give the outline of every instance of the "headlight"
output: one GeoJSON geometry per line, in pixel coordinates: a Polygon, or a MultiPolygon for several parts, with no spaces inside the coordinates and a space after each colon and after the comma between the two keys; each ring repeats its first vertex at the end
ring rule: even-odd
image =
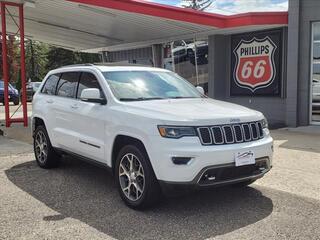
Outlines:
{"type": "Polygon", "coordinates": [[[264,117],[264,118],[261,122],[263,130],[264,129],[268,129],[268,122],[266,118],[264,117]]]}
{"type": "Polygon", "coordinates": [[[186,136],[196,136],[196,133],[194,128],[192,127],[185,127],[167,126],[158,126],[158,128],[159,132],[162,137],[171,138],[180,138],[186,136]]]}

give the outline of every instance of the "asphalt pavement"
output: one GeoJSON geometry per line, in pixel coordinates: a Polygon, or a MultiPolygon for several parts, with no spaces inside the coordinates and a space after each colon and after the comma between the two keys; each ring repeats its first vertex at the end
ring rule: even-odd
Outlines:
{"type": "Polygon", "coordinates": [[[118,195],[111,175],[104,169],[93,166],[70,157],[64,158],[59,168],[50,170],[40,169],[35,163],[31,145],[0,136],[0,239],[229,239],[320,239],[320,134],[308,133],[294,131],[280,130],[271,132],[275,139],[275,153],[274,166],[270,173],[250,187],[239,189],[228,187],[207,190],[169,199],[164,198],[159,205],[146,211],[134,211],[125,206],[118,195]]]}

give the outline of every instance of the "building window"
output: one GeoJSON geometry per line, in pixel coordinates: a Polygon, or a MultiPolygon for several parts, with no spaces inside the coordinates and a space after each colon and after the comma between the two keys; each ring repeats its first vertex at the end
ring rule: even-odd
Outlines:
{"type": "Polygon", "coordinates": [[[175,72],[181,76],[186,79],[195,86],[202,86],[207,94],[208,88],[208,39],[182,39],[184,40],[179,40],[165,44],[163,49],[164,51],[163,67],[167,69],[175,72]]]}
{"type": "Polygon", "coordinates": [[[320,22],[313,24],[312,49],[313,49],[312,54],[312,72],[311,77],[312,75],[311,84],[311,104],[312,114],[311,118],[312,122],[320,122],[320,22]]]}

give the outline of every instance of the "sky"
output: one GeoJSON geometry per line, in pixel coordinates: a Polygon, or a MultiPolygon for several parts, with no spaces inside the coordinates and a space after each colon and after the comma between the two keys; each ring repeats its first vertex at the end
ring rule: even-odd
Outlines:
{"type": "MultiPolygon", "coordinates": [[[[247,12],[268,11],[288,11],[288,0],[213,0],[213,4],[205,11],[210,12],[229,15],[234,14],[247,12]]],[[[181,1],[179,0],[145,0],[145,1],[176,6],[180,7],[181,1]]]]}

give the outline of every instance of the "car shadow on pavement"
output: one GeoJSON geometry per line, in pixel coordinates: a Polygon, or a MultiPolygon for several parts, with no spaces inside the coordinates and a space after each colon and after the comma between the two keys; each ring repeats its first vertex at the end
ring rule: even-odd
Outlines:
{"type": "Polygon", "coordinates": [[[175,198],[165,199],[157,206],[145,211],[135,211],[125,206],[119,196],[112,177],[106,170],[80,161],[72,158],[65,158],[62,162],[60,168],[49,170],[40,169],[34,161],[17,165],[5,171],[8,179],[18,187],[60,214],[50,216],[43,216],[43,221],[58,221],[68,217],[77,219],[112,237],[120,239],[204,239],[227,233],[241,228],[261,220],[270,215],[273,209],[273,202],[258,190],[251,187],[237,189],[229,187],[210,189],[175,198]]]}

